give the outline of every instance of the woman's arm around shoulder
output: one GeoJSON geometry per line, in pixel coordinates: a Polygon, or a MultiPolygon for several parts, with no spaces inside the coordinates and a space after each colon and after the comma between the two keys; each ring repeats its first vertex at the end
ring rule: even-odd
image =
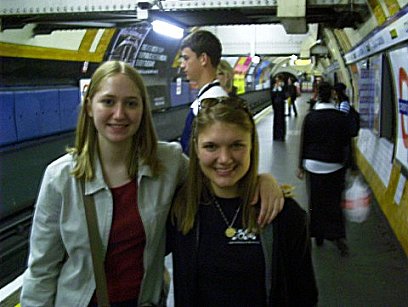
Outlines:
{"type": "Polygon", "coordinates": [[[263,173],[258,176],[258,185],[255,197],[251,203],[253,205],[258,204],[258,197],[261,201],[261,208],[260,213],[258,219],[258,224],[263,228],[266,224],[270,224],[282,209],[284,205],[284,196],[281,188],[278,182],[272,175],[267,173],[263,173]]]}

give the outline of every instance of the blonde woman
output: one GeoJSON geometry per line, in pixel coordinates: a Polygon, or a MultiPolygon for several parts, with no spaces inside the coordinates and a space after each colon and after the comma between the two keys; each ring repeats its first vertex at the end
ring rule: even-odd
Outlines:
{"type": "MultiPolygon", "coordinates": [[[[174,193],[186,179],[188,160],[178,143],[158,142],[152,119],[145,84],[139,73],[131,65],[117,61],[102,63],[94,73],[82,104],[76,131],[75,146],[69,149],[67,154],[54,161],[46,168],[37,199],[31,234],[28,267],[24,274],[21,298],[21,306],[97,306],[96,290],[84,205],[84,195],[92,197],[96,206],[97,224],[102,242],[104,263],[110,306],[160,306],[165,302],[162,297],[164,262],[166,221],[174,193]]],[[[267,220],[274,217],[274,199],[264,212],[267,220]]],[[[270,195],[277,194],[268,189],[270,195]]]]}
{"type": "Polygon", "coordinates": [[[217,68],[217,78],[220,82],[221,85],[231,98],[232,97],[236,97],[237,95],[237,87],[233,86],[234,71],[230,64],[225,60],[221,60],[217,68]]]}

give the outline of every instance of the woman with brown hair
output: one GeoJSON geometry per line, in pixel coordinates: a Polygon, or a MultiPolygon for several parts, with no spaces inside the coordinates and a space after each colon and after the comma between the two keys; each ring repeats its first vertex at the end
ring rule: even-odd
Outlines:
{"type": "Polygon", "coordinates": [[[246,102],[238,98],[227,98],[210,98],[202,100],[200,108],[194,123],[190,152],[190,163],[188,179],[176,195],[171,213],[168,235],[168,247],[173,256],[173,271],[175,291],[175,306],[315,306],[317,302],[317,290],[310,250],[306,213],[292,198],[286,198],[283,210],[272,223],[264,228],[259,227],[256,221],[259,207],[249,204],[255,192],[256,180],[258,176],[259,149],[258,138],[255,124],[246,102]]]}

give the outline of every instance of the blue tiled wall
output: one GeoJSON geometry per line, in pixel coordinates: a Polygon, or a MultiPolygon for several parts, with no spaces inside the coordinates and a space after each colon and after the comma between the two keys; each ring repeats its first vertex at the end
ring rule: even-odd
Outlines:
{"type": "Polygon", "coordinates": [[[79,111],[80,105],[80,96],[78,88],[66,88],[64,89],[59,89],[59,107],[61,119],[61,130],[70,130],[75,128],[79,111]]]}
{"type": "Polygon", "coordinates": [[[0,146],[43,137],[62,132],[75,129],[78,114],[80,98],[79,90],[76,86],[68,88],[34,89],[20,89],[0,91],[0,146]]]}
{"type": "Polygon", "coordinates": [[[15,92],[15,116],[17,131],[17,140],[21,141],[41,136],[40,135],[40,130],[39,126],[40,116],[40,101],[34,98],[35,94],[34,92],[24,91],[15,92]]]}
{"type": "Polygon", "coordinates": [[[17,137],[15,117],[14,92],[5,91],[7,92],[0,92],[0,146],[9,143],[13,143],[17,141],[17,137]]]}
{"type": "Polygon", "coordinates": [[[177,94],[177,83],[172,81],[171,86],[171,91],[170,89],[171,97],[171,105],[174,106],[178,106],[187,104],[191,103],[194,99],[190,101],[190,90],[188,82],[182,82],[179,86],[179,90],[177,94]]]}

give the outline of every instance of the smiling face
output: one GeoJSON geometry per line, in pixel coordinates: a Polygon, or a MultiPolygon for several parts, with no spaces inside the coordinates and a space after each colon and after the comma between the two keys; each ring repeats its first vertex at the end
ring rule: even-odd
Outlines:
{"type": "Polygon", "coordinates": [[[245,175],[250,167],[251,139],[251,133],[243,129],[238,125],[229,123],[219,122],[215,122],[201,131],[198,135],[196,146],[196,150],[200,168],[204,174],[210,181],[213,191],[217,196],[229,198],[238,196],[238,183],[245,175]]]}
{"type": "Polygon", "coordinates": [[[98,140],[100,145],[113,144],[130,144],[134,134],[138,131],[142,117],[143,111],[143,105],[140,91],[134,82],[126,75],[118,73],[102,81],[98,89],[90,100],[87,105],[87,114],[91,117],[98,132],[98,140]]]}

